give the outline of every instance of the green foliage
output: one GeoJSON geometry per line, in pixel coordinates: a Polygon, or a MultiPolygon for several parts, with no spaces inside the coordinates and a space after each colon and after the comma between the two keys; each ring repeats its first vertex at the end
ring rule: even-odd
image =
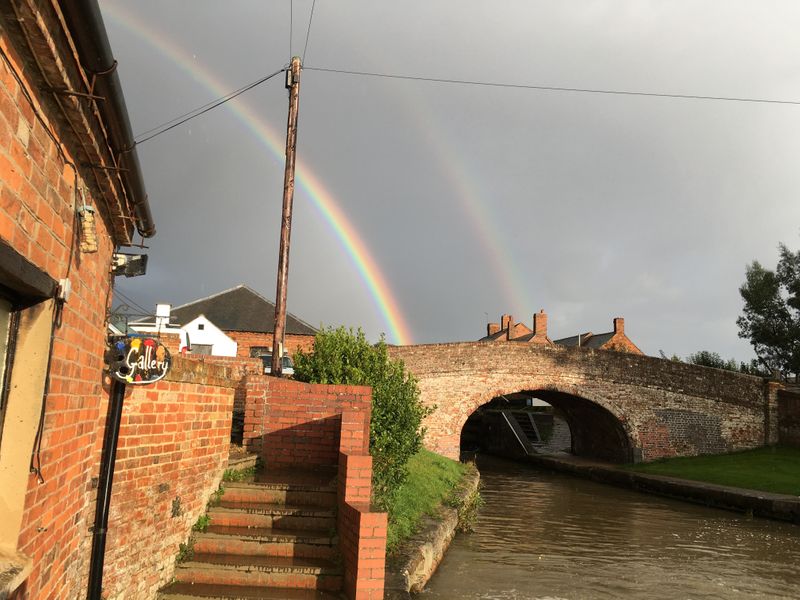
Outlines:
{"type": "Polygon", "coordinates": [[[312,383],[372,386],[372,410],[370,434],[370,451],[373,457],[373,493],[375,503],[382,509],[390,509],[397,490],[407,478],[407,462],[421,447],[423,432],[421,421],[432,411],[421,404],[416,380],[406,372],[402,361],[390,359],[383,338],[375,346],[369,343],[360,329],[356,331],[341,327],[323,329],[316,335],[314,346],[310,353],[299,351],[294,357],[295,379],[312,383]]]}
{"type": "Polygon", "coordinates": [[[757,260],[746,267],[746,281],[739,290],[744,302],[743,315],[737,319],[740,337],[749,339],[760,361],[770,370],[778,371],[785,376],[800,373],[800,251],[792,253],[784,244],[779,244],[780,254],[776,271],[765,269],[757,260]]]}
{"type": "Polygon", "coordinates": [[[211,517],[206,514],[204,514],[199,517],[197,521],[192,528],[192,532],[204,532],[208,527],[211,523],[211,517]]]}
{"type": "Polygon", "coordinates": [[[772,446],[729,454],[667,459],[651,463],[624,467],[631,470],[658,475],[665,475],[718,484],[782,494],[800,495],[800,448],[781,446],[772,446]]]}
{"type": "Polygon", "coordinates": [[[469,466],[441,456],[427,450],[422,449],[408,461],[409,476],[397,493],[390,511],[387,536],[387,550],[391,552],[397,549],[400,544],[417,530],[420,522],[424,516],[434,514],[441,504],[452,502],[452,493],[469,466]]]}
{"type": "Polygon", "coordinates": [[[251,481],[254,477],[256,470],[255,465],[244,469],[226,469],[221,480],[224,482],[234,482],[251,481]]]}
{"type": "MultiPolygon", "coordinates": [[[[705,350],[701,350],[688,356],[685,361],[686,363],[696,365],[732,371],[762,377],[766,377],[771,374],[760,364],[758,360],[754,359],[749,363],[739,362],[732,358],[727,360],[723,359],[718,353],[705,350]]],[[[660,349],[661,358],[675,362],[684,362],[680,357],[674,354],[670,358],[660,349]]]]}
{"type": "Polygon", "coordinates": [[[467,533],[474,531],[475,524],[477,520],[480,508],[484,505],[484,501],[480,493],[479,489],[475,489],[466,496],[463,501],[459,501],[456,507],[458,512],[458,522],[457,529],[462,532],[467,533]]]}
{"type": "Polygon", "coordinates": [[[193,549],[192,544],[190,539],[190,543],[179,543],[179,550],[176,556],[176,562],[181,563],[192,559],[193,553],[193,549]]]}

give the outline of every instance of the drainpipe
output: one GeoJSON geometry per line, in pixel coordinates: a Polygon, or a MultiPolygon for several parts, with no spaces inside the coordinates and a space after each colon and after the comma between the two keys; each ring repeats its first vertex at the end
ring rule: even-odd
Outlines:
{"type": "Polygon", "coordinates": [[[95,521],[93,529],[91,558],[89,568],[89,578],[87,600],[101,600],[105,547],[116,454],[126,385],[119,381],[112,380],[109,405],[102,453],[95,513],[95,521]]]}
{"type": "Polygon", "coordinates": [[[105,99],[95,103],[109,134],[109,144],[122,169],[120,174],[128,196],[132,202],[137,230],[142,237],[152,237],[155,233],[155,227],[148,200],[121,85],[116,70],[117,63],[113,56],[97,0],[63,0],[60,5],[83,66],[93,76],[94,84],[93,93],[105,99]]]}

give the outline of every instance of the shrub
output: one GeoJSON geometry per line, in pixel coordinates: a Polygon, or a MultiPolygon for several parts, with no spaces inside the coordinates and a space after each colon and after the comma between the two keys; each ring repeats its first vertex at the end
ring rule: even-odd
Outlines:
{"type": "Polygon", "coordinates": [[[383,337],[376,345],[369,344],[360,328],[356,331],[342,327],[322,329],[316,336],[313,349],[308,354],[300,350],[294,357],[295,379],[312,383],[372,386],[372,409],[370,433],[370,451],[373,457],[373,500],[381,509],[389,510],[396,491],[407,477],[407,462],[420,448],[424,432],[421,426],[422,419],[432,411],[421,404],[416,379],[406,372],[402,360],[390,360],[383,337]]]}

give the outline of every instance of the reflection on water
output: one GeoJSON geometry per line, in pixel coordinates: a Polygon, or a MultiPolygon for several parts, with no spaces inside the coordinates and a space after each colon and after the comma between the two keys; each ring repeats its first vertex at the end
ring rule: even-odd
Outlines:
{"type": "Polygon", "coordinates": [[[800,526],[764,520],[632,492],[520,464],[489,458],[479,461],[485,502],[473,534],[457,536],[421,599],[495,599],[499,600],[644,598],[651,599],[709,599],[800,598],[800,526]]]}

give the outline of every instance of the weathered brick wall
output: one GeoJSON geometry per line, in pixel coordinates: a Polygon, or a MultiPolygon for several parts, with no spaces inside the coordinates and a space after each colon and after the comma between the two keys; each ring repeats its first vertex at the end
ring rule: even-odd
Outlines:
{"type": "Polygon", "coordinates": [[[371,388],[359,386],[315,385],[260,375],[248,375],[245,426],[245,447],[260,453],[267,468],[329,466],[338,466],[338,497],[337,528],[344,569],[345,593],[351,600],[378,600],[383,598],[387,514],[372,511],[370,504],[372,485],[372,459],[369,453],[369,433],[371,409],[371,388]]]}
{"type": "Polygon", "coordinates": [[[267,467],[295,465],[336,465],[340,448],[340,433],[358,445],[369,439],[369,415],[371,411],[371,389],[363,386],[343,386],[310,384],[260,375],[248,375],[246,379],[247,392],[245,409],[244,444],[248,450],[260,453],[267,467]],[[366,424],[342,426],[341,415],[344,410],[367,413],[366,424]]]}
{"type": "Polygon", "coordinates": [[[228,368],[175,357],[172,369],[164,381],[136,388],[125,398],[111,503],[103,589],[108,599],[155,598],[157,590],[171,580],[179,544],[186,542],[194,524],[204,512],[210,495],[217,489],[227,463],[230,440],[231,413],[235,383],[228,368]]]}
{"type": "MultiPolygon", "coordinates": [[[[39,80],[27,77],[35,70],[23,61],[5,27],[0,27],[0,45],[14,67],[0,60],[0,239],[55,280],[68,277],[73,289],[55,333],[41,449],[42,483],[33,474],[20,484],[28,486],[18,549],[33,559],[33,571],[14,597],[40,600],[78,598],[86,588],[90,543],[89,529],[95,515],[90,481],[97,474],[107,396],[100,387],[105,343],[105,319],[110,282],[109,268],[113,246],[110,236],[111,225],[104,201],[97,190],[92,172],[79,168],[77,184],[86,189],[86,202],[97,210],[98,252],[85,255],[70,247],[75,234],[76,175],[44,127],[50,127],[69,161],[78,162],[69,152],[74,146],[67,128],[62,126],[50,94],[38,94],[39,80]],[[13,76],[12,69],[22,76],[22,86],[13,76]],[[28,102],[23,89],[30,93],[34,103],[28,102]]],[[[42,10],[40,18],[49,23],[52,11],[42,10]]],[[[29,398],[32,403],[41,403],[42,398],[29,398]]]]}
{"type": "Polygon", "coordinates": [[[779,440],[781,444],[785,444],[800,447],[800,392],[782,391],[778,392],[778,408],[779,440]]]}
{"type": "MultiPolygon", "coordinates": [[[[446,456],[458,458],[461,430],[468,416],[477,408],[495,397],[521,391],[549,390],[584,399],[584,403],[564,398],[556,406],[565,413],[571,410],[576,421],[587,420],[586,411],[592,410],[592,420],[601,414],[612,431],[611,424],[624,435],[633,459],[648,461],[667,456],[677,456],[729,451],[759,446],[774,438],[776,427],[765,416],[766,396],[762,379],[725,371],[672,362],[641,355],[577,348],[547,347],[518,344],[488,344],[478,343],[428,345],[390,348],[391,355],[403,359],[408,369],[418,377],[422,400],[426,405],[436,405],[437,409],[426,421],[426,446],[446,456]]],[[[595,448],[599,440],[586,438],[586,448],[595,448]]],[[[583,427],[589,435],[593,428],[583,427]]]]}
{"type": "MultiPolygon", "coordinates": [[[[229,331],[225,334],[238,343],[237,352],[237,356],[242,357],[250,357],[250,348],[254,346],[265,347],[271,347],[273,342],[273,333],[243,332],[229,331]]],[[[285,346],[284,351],[292,356],[299,348],[309,352],[313,346],[314,336],[310,335],[299,335],[287,334],[285,337],[285,346]]]]}
{"type": "Polygon", "coordinates": [[[369,454],[369,427],[370,410],[344,410],[341,415],[341,431],[338,464],[338,497],[337,530],[344,569],[344,592],[351,600],[379,600],[383,599],[387,526],[387,514],[373,511],[370,505],[372,486],[372,458],[369,454]]]}

